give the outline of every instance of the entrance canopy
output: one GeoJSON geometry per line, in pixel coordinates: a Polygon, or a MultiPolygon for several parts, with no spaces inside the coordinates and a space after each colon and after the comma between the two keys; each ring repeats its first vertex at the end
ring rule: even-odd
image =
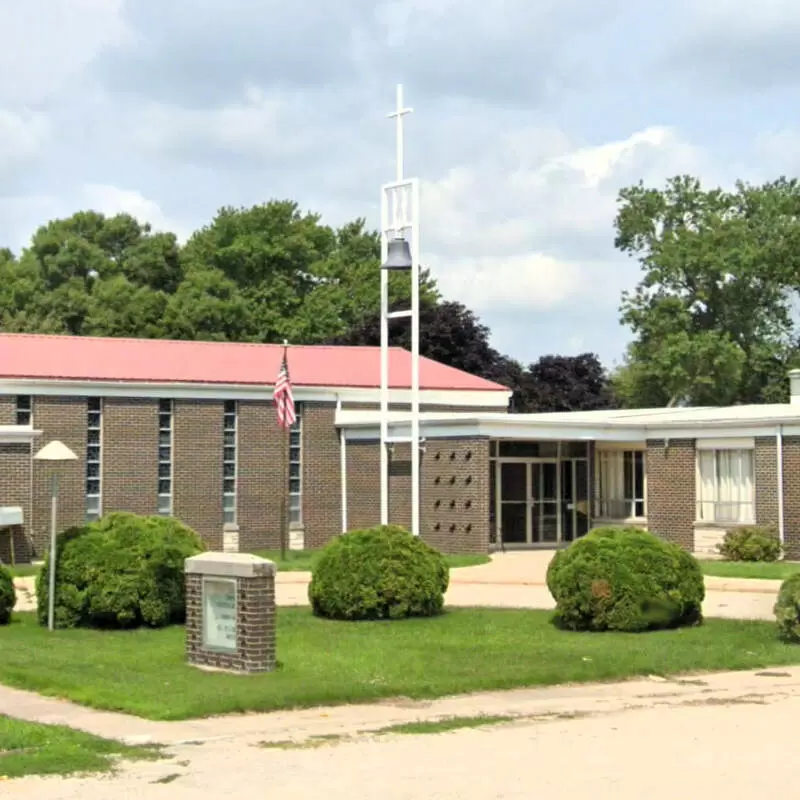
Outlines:
{"type": "MultiPolygon", "coordinates": [[[[781,426],[785,435],[800,435],[800,404],[770,404],[725,407],[629,409],[525,414],[454,412],[423,412],[420,416],[421,436],[428,439],[439,438],[471,437],[496,439],[579,440],[602,442],[644,442],[649,439],[690,438],[775,435],[776,426],[781,426]]],[[[336,424],[349,440],[373,440],[379,438],[380,411],[339,408],[336,413],[336,424]]],[[[389,439],[410,440],[409,411],[396,411],[389,414],[389,439]]]]}

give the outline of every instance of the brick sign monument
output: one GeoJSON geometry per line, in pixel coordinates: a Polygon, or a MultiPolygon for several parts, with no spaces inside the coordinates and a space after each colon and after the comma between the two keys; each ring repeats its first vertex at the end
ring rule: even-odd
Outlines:
{"type": "Polygon", "coordinates": [[[198,667],[244,673],[268,672],[275,669],[276,661],[275,626],[275,579],[276,567],[273,562],[250,554],[206,552],[185,560],[186,588],[186,643],[188,663],[198,667]]]}

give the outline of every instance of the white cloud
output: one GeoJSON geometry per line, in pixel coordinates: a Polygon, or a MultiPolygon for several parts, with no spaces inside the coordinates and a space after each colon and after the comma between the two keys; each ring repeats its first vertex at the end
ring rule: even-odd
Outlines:
{"type": "Polygon", "coordinates": [[[175,233],[181,240],[185,240],[191,232],[190,230],[165,214],[157,203],[144,197],[139,191],[123,189],[115,186],[99,184],[89,184],[83,187],[80,207],[94,210],[110,216],[122,213],[129,214],[142,223],[150,223],[154,231],[165,231],[175,233]]]}
{"type": "Polygon", "coordinates": [[[19,167],[40,155],[48,141],[51,130],[49,118],[44,114],[40,113],[24,112],[17,113],[0,108],[0,173],[19,167]]]}
{"type": "Polygon", "coordinates": [[[702,173],[706,166],[701,152],[668,128],[654,127],[634,133],[627,138],[598,145],[570,144],[568,136],[551,133],[527,138],[528,146],[515,160],[518,169],[497,169],[503,158],[504,137],[498,137],[499,152],[490,150],[474,163],[454,166],[440,180],[423,183],[421,206],[421,239],[425,263],[430,263],[444,290],[480,310],[520,309],[543,310],[560,307],[580,295],[601,302],[617,304],[621,290],[630,282],[631,269],[625,258],[613,252],[613,227],[618,189],[642,179],[660,186],[666,178],[684,171],[702,173]]]}
{"type": "Polygon", "coordinates": [[[123,21],[124,0],[24,0],[24,2],[8,2],[0,4],[0,28],[4,43],[0,51],[0,75],[5,76],[0,85],[0,100],[6,104],[30,105],[40,102],[60,90],[67,88],[100,53],[127,41],[128,31],[123,21]]]}

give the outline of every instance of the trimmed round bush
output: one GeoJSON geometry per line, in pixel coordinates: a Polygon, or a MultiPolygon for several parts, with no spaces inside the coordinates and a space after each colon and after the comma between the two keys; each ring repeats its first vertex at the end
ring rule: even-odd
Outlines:
{"type": "Polygon", "coordinates": [[[0,625],[5,625],[10,623],[12,612],[16,604],[16,595],[11,572],[0,564],[0,625]]]}
{"type": "Polygon", "coordinates": [[[556,602],[555,622],[559,627],[576,631],[616,631],[637,632],[697,624],[702,621],[702,603],[705,593],[703,576],[698,562],[690,553],[641,529],[608,527],[595,529],[555,555],[548,568],[547,585],[556,602]]]}
{"type": "MultiPolygon", "coordinates": [[[[144,625],[158,627],[185,621],[185,589],[184,560],[205,550],[200,537],[190,528],[174,518],[116,512],[81,527],[69,528],[59,535],[56,572],[55,621],[57,627],[131,628],[144,625]]],[[[42,625],[47,623],[50,560],[48,555],[37,580],[38,619],[42,625]]]]}
{"type": "Polygon", "coordinates": [[[371,529],[352,531],[335,538],[323,549],[315,563],[309,590],[309,598],[314,615],[339,620],[377,620],[435,616],[443,611],[445,593],[449,583],[449,570],[443,556],[420,539],[399,526],[378,526],[371,529]]]}
{"type": "Polygon", "coordinates": [[[773,562],[779,559],[782,554],[782,545],[776,532],[769,528],[756,526],[734,528],[725,534],[723,541],[717,548],[724,559],[734,561],[763,562],[773,562]]]}
{"type": "Polygon", "coordinates": [[[783,581],[774,608],[774,612],[780,637],[788,642],[800,643],[800,573],[796,573],[783,581]]]}

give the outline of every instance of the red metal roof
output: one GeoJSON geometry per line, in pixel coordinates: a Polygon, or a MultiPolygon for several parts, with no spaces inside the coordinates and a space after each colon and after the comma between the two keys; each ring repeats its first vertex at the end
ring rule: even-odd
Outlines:
{"type": "MultiPolygon", "coordinates": [[[[277,375],[283,350],[282,345],[17,334],[0,333],[0,379],[39,379],[107,382],[202,383],[271,385],[277,375]]],[[[379,388],[379,347],[289,346],[288,357],[290,375],[294,386],[345,388],[379,388]]],[[[505,387],[423,357],[420,364],[421,389],[436,390],[500,391],[505,387]]],[[[390,387],[407,389],[410,384],[410,352],[393,347],[390,352],[390,387]]]]}

